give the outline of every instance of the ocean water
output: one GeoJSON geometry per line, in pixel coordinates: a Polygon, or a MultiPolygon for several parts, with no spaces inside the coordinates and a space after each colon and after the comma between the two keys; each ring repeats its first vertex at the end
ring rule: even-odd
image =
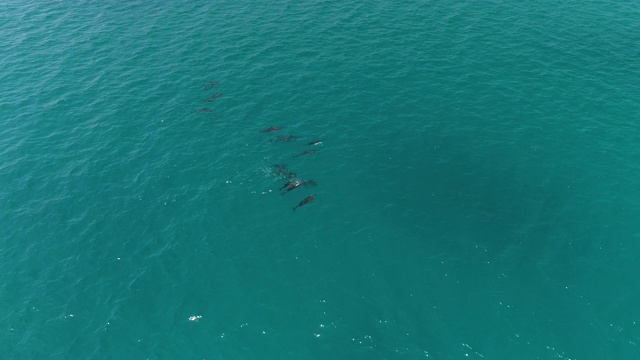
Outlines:
{"type": "Polygon", "coordinates": [[[387,1],[349,2],[315,1],[238,2],[138,1],[11,1],[2,1],[0,19],[0,359],[640,359],[640,61],[638,43],[640,4],[631,1],[553,2],[387,1]],[[279,190],[288,180],[272,165],[283,164],[301,180],[314,180],[318,186],[301,186],[281,196],[279,190]],[[312,193],[315,199],[292,212],[292,208],[312,193]],[[271,140],[288,134],[300,137],[289,142],[271,140]],[[259,132],[274,125],[283,129],[276,132],[259,132]],[[310,148],[319,151],[294,158],[310,148]]]}

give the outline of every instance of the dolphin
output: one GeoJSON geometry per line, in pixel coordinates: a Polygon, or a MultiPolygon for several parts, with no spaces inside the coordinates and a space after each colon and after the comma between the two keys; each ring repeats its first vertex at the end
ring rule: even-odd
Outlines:
{"type": "Polygon", "coordinates": [[[290,181],[284,186],[279,190],[281,190],[286,187],[286,189],[280,193],[283,197],[287,192],[289,192],[303,185],[306,186],[315,186],[317,185],[315,181],[313,180],[299,180],[293,179],[290,181]]]}
{"type": "Polygon", "coordinates": [[[297,208],[302,206],[310,202],[315,198],[315,194],[311,194],[313,195],[308,196],[301,201],[300,201],[298,205],[293,208],[293,210],[294,212],[297,208]]]}
{"type": "Polygon", "coordinates": [[[304,182],[299,180],[291,179],[295,181],[292,181],[285,190],[281,192],[281,195],[284,196],[284,194],[293,190],[304,184],[304,182]]]}
{"type": "Polygon", "coordinates": [[[287,136],[280,136],[273,139],[270,141],[281,142],[289,142],[293,140],[295,140],[299,138],[299,136],[289,135],[287,136]]]}
{"type": "Polygon", "coordinates": [[[288,178],[294,178],[297,176],[294,172],[287,170],[287,165],[285,164],[274,164],[273,167],[275,171],[278,175],[280,175],[284,176],[288,178]]]}
{"type": "Polygon", "coordinates": [[[281,130],[281,127],[273,126],[262,130],[259,131],[264,133],[268,132],[272,132],[281,130]]]}
{"type": "Polygon", "coordinates": [[[281,191],[286,188],[290,186],[295,182],[296,182],[296,179],[295,178],[291,178],[287,183],[280,188],[278,189],[281,191]]]}
{"type": "Polygon", "coordinates": [[[298,154],[294,155],[293,158],[296,158],[304,155],[316,153],[319,150],[315,150],[316,149],[312,150],[308,150],[298,154]]]}
{"type": "Polygon", "coordinates": [[[206,99],[205,102],[210,102],[223,95],[223,93],[218,93],[216,94],[215,94],[206,99]]]}

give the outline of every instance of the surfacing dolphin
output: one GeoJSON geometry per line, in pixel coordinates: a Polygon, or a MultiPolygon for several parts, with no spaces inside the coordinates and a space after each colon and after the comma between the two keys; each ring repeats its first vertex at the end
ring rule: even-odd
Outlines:
{"type": "Polygon", "coordinates": [[[300,201],[298,205],[293,208],[293,210],[294,212],[297,208],[302,206],[310,202],[315,198],[315,194],[311,194],[313,195],[308,196],[301,201],[300,201]]]}

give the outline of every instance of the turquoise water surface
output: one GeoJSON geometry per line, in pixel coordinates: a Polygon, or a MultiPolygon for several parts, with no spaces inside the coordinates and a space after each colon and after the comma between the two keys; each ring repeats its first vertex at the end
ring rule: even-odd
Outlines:
{"type": "Polygon", "coordinates": [[[640,52],[640,4],[636,2],[554,2],[374,1],[362,2],[304,1],[249,2],[128,1],[2,1],[0,29],[0,359],[639,359],[640,355],[640,52]],[[297,180],[315,181],[279,195],[291,172],[297,180]],[[312,193],[316,198],[293,211],[293,207],[312,193]],[[293,141],[273,141],[288,134],[300,137],[293,141]]]}

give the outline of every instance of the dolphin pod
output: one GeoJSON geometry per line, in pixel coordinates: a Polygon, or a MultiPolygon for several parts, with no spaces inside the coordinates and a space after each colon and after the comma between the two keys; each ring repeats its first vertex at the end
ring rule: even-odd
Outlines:
{"type": "MultiPolygon", "coordinates": [[[[286,164],[273,164],[273,173],[279,177],[288,179],[286,183],[278,189],[282,196],[302,186],[316,186],[315,180],[301,180],[297,177],[296,173],[288,169],[286,164]]],[[[283,136],[278,136],[269,140],[272,142],[291,142],[300,138],[300,136],[294,135],[287,135],[283,136]]],[[[313,201],[316,195],[312,193],[300,201],[293,209],[294,211],[299,207],[303,206],[313,201]]],[[[294,154],[292,158],[296,158],[316,153],[320,150],[313,149],[307,150],[294,154]]],[[[262,133],[270,133],[282,130],[281,126],[271,126],[258,131],[262,133]]],[[[220,92],[207,97],[203,102],[212,102],[224,94],[220,92]]],[[[219,85],[219,81],[211,81],[204,85],[204,89],[208,90],[219,85]]],[[[322,145],[322,140],[312,140],[305,145],[309,146],[322,145]]],[[[207,108],[201,108],[194,111],[196,113],[211,113],[213,109],[207,108]]]]}
{"type": "MultiPolygon", "coordinates": [[[[288,169],[286,164],[273,164],[273,173],[279,177],[287,179],[285,184],[278,188],[282,196],[294,190],[303,186],[308,187],[317,185],[315,181],[311,179],[307,180],[302,180],[297,177],[296,174],[288,169]]],[[[299,139],[301,136],[293,135],[287,135],[283,136],[280,136],[270,139],[271,142],[290,142],[299,139]]],[[[303,206],[313,201],[316,195],[315,194],[311,194],[300,201],[293,209],[294,211],[299,207],[303,206]]],[[[314,149],[310,149],[295,154],[291,157],[295,158],[316,153],[320,150],[314,149]]],[[[271,126],[258,131],[262,133],[268,133],[282,130],[282,127],[276,126],[271,126]]],[[[314,140],[307,143],[306,146],[313,146],[322,144],[322,140],[314,140]]]]}
{"type": "MultiPolygon", "coordinates": [[[[220,81],[212,81],[208,83],[204,86],[204,90],[210,89],[213,87],[218,85],[220,81]]],[[[210,102],[223,95],[222,93],[218,93],[209,97],[204,100],[206,102],[210,102]]],[[[197,110],[196,109],[195,113],[209,113],[213,110],[209,108],[201,108],[197,110]]],[[[213,115],[216,116],[218,115],[213,115]]]]}

